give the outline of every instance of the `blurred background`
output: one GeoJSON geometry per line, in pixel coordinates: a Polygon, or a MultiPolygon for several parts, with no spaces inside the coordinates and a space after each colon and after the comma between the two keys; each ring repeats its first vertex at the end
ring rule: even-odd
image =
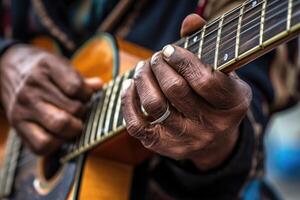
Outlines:
{"type": "Polygon", "coordinates": [[[271,120],[268,126],[265,139],[266,151],[267,155],[266,170],[267,175],[266,176],[267,181],[276,189],[278,193],[283,199],[292,200],[300,200],[300,131],[300,104],[299,104],[287,110],[279,113],[275,115],[271,120]]]}

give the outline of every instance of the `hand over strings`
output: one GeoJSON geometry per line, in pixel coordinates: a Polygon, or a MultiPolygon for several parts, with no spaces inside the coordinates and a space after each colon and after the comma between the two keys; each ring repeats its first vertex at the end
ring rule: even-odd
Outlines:
{"type": "MultiPolygon", "coordinates": [[[[234,73],[225,74],[219,71],[213,71],[211,66],[205,64],[189,51],[174,45],[168,45],[160,51],[154,54],[150,60],[142,61],[137,64],[136,72],[134,78],[126,81],[122,96],[122,107],[124,117],[129,134],[139,139],[144,146],[149,149],[162,155],[175,159],[191,159],[199,169],[205,170],[219,166],[229,156],[236,144],[239,134],[239,126],[245,115],[251,102],[252,94],[250,87],[234,73]]],[[[187,17],[182,24],[181,34],[183,36],[195,31],[205,24],[204,20],[194,14],[187,17]]]]}

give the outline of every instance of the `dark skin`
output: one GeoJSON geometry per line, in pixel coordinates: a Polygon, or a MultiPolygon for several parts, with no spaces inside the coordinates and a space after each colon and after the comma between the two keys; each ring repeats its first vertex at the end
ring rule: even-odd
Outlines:
{"type": "MultiPolygon", "coordinates": [[[[251,90],[248,85],[233,74],[226,75],[220,72],[212,72],[210,67],[202,64],[197,58],[187,51],[175,46],[169,46],[162,51],[156,54],[152,58],[139,64],[140,68],[134,79],[128,81],[122,95],[122,107],[129,134],[141,140],[144,146],[162,155],[168,156],[174,159],[191,159],[202,170],[208,169],[219,166],[230,154],[236,143],[239,134],[238,127],[248,109],[251,99],[251,90]],[[165,112],[167,103],[169,101],[171,115],[162,123],[151,126],[141,110],[141,104],[152,119],[157,119],[165,112]]],[[[102,84],[100,79],[93,79],[85,80],[79,75],[65,58],[54,55],[28,45],[14,45],[5,52],[0,61],[1,98],[9,121],[30,148],[39,155],[47,155],[56,151],[64,141],[68,141],[80,134],[82,127],[82,115],[84,111],[85,104],[95,90],[100,89],[102,84]]],[[[189,15],[182,24],[181,34],[186,35],[198,29],[205,23],[203,19],[196,15],[189,15]]]]}
{"type": "Polygon", "coordinates": [[[83,123],[81,118],[85,110],[84,106],[96,89],[100,89],[102,84],[101,80],[96,78],[84,80],[72,67],[67,59],[49,53],[37,48],[27,45],[20,44],[12,47],[6,51],[1,60],[1,95],[3,104],[9,121],[32,151],[39,155],[48,155],[56,151],[61,146],[63,142],[71,140],[81,133],[83,123]]]}
{"type": "MultiPolygon", "coordinates": [[[[191,159],[199,169],[205,170],[217,167],[230,155],[237,141],[239,133],[239,126],[247,111],[251,101],[252,95],[250,87],[233,73],[227,74],[217,71],[212,71],[212,67],[204,64],[194,55],[190,52],[177,46],[172,45],[168,45],[161,51],[157,53],[149,60],[140,62],[137,66],[136,73],[133,80],[128,80],[125,85],[122,95],[122,105],[125,120],[129,134],[139,139],[145,147],[160,154],[179,160],[184,159],[191,159]],[[169,104],[171,112],[170,116],[161,123],[151,125],[148,115],[147,118],[140,107],[143,107],[150,118],[157,119],[164,114],[167,108],[167,104],[169,104]]],[[[190,26],[195,29],[188,29],[192,31],[204,24],[204,22],[198,15],[190,15],[183,23],[181,32],[184,36],[187,32],[185,28],[190,26]]]]}

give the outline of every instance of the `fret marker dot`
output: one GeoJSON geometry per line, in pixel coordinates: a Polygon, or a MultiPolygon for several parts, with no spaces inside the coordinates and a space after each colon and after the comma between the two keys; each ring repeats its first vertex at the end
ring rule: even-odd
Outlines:
{"type": "Polygon", "coordinates": [[[257,3],[257,1],[253,1],[252,3],[252,7],[255,7],[257,3]]]}
{"type": "Polygon", "coordinates": [[[193,39],[193,42],[197,42],[198,37],[196,35],[193,39]]]}
{"type": "Polygon", "coordinates": [[[228,57],[228,56],[227,52],[224,56],[224,61],[227,61],[228,57]]]}

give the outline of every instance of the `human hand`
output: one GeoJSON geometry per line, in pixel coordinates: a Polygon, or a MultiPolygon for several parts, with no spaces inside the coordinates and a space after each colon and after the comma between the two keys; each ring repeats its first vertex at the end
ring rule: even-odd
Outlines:
{"type": "Polygon", "coordinates": [[[85,104],[89,99],[94,91],[101,88],[102,83],[100,79],[96,78],[84,80],[75,70],[65,58],[58,56],[28,45],[18,45],[11,46],[1,57],[0,64],[1,98],[9,121],[16,130],[26,144],[36,153],[40,155],[47,155],[52,153],[58,149],[64,141],[72,139],[81,133],[82,126],[83,126],[81,118],[85,110],[85,104]]]}
{"type": "MultiPolygon", "coordinates": [[[[176,159],[191,159],[199,169],[205,170],[219,166],[231,153],[236,143],[239,133],[239,126],[247,111],[251,101],[252,93],[250,87],[233,73],[225,74],[219,71],[213,71],[211,66],[205,65],[194,55],[190,52],[177,46],[171,45],[167,45],[162,51],[154,54],[150,61],[142,61],[137,66],[136,73],[133,80],[128,80],[124,85],[124,89],[122,95],[122,107],[127,129],[129,134],[139,139],[145,147],[158,153],[176,159]],[[163,122],[152,124],[151,121],[158,119],[165,114],[169,107],[170,114],[163,122]],[[149,116],[145,116],[141,108],[142,106],[149,116]]],[[[195,26],[201,25],[204,21],[196,15],[190,15],[183,23],[181,33],[187,33],[195,30],[195,26]]]]}

